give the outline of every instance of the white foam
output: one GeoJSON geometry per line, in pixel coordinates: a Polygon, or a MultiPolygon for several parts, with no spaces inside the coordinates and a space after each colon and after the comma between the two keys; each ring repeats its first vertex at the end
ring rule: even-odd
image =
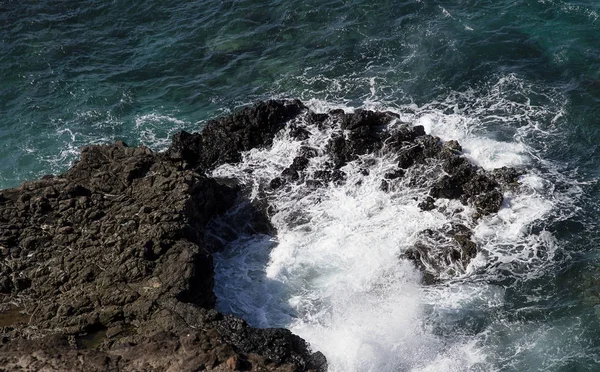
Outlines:
{"type": "MultiPolygon", "coordinates": [[[[531,227],[548,216],[566,196],[555,192],[544,174],[529,173],[521,179],[522,189],[508,194],[505,203],[498,214],[473,222],[469,208],[462,213],[422,212],[415,204],[428,190],[405,186],[395,192],[385,193],[378,188],[383,175],[396,165],[389,158],[368,155],[343,167],[349,179],[341,187],[333,184],[311,191],[303,186],[293,185],[270,191],[263,187],[290,165],[302,143],[288,138],[283,130],[269,149],[246,152],[240,164],[222,166],[214,171],[214,176],[235,177],[252,189],[250,200],[266,196],[277,212],[270,218],[277,231],[277,237],[244,237],[229,244],[225,252],[216,257],[216,291],[219,309],[235,313],[257,326],[285,326],[310,342],[313,348],[326,354],[330,371],[464,371],[472,369],[494,370],[478,337],[440,335],[435,328],[452,326],[452,320],[464,312],[487,313],[503,305],[505,289],[475,278],[494,277],[509,270],[515,277],[539,275],[551,262],[557,245],[553,236],[545,230],[536,231],[531,227]],[[398,256],[416,241],[418,233],[427,228],[436,229],[450,222],[466,223],[473,227],[480,252],[462,276],[438,286],[421,286],[419,271],[398,256]],[[373,163],[367,176],[360,172],[360,162],[369,158],[373,163]]],[[[498,106],[499,87],[493,85],[486,96],[470,92],[424,106],[387,107],[380,103],[378,109],[391,109],[399,113],[401,121],[425,126],[427,130],[445,140],[458,139],[470,159],[487,169],[505,166],[531,168],[533,151],[523,140],[523,133],[548,128],[538,120],[557,115],[544,107],[505,100],[498,106]],[[505,132],[485,132],[495,115],[501,123],[523,122],[519,128],[500,128],[505,132]],[[450,105],[469,107],[448,112],[450,105]]],[[[323,152],[331,131],[310,127],[312,135],[305,144],[319,149],[321,155],[311,159],[307,172],[318,169],[326,159],[323,152]]],[[[312,99],[307,106],[318,112],[326,112],[341,105],[312,99]]],[[[517,78],[508,77],[496,85],[522,87],[517,78]]],[[[451,207],[457,201],[438,201],[451,207]]],[[[368,108],[378,105],[372,100],[368,108]]],[[[341,104],[347,112],[353,109],[341,104]]]]}
{"type": "MultiPolygon", "coordinates": [[[[439,365],[466,367],[472,360],[469,344],[455,343],[449,349],[444,341],[428,333],[423,327],[422,290],[419,284],[420,273],[409,263],[399,259],[400,253],[415,240],[418,232],[426,228],[438,229],[448,220],[442,213],[420,212],[413,198],[422,196],[422,189],[408,189],[392,196],[380,190],[379,185],[384,173],[395,165],[390,159],[379,158],[367,176],[361,174],[358,164],[352,163],[342,169],[347,173],[349,181],[344,186],[332,186],[309,193],[300,186],[278,192],[269,199],[279,212],[273,216],[272,221],[278,233],[267,262],[263,254],[261,261],[265,266],[258,275],[251,273],[258,268],[246,260],[249,253],[233,254],[236,259],[226,263],[218,256],[216,292],[220,300],[220,308],[238,313],[255,325],[263,326],[286,325],[328,356],[331,371],[361,371],[402,370],[425,367],[423,363],[434,361],[439,365]],[[291,215],[301,213],[307,223],[299,225],[289,223],[291,215]],[[268,301],[277,297],[284,305],[269,306],[268,301]],[[251,292],[240,299],[233,299],[230,295],[251,292]],[[245,278],[238,282],[232,275],[245,278]],[[248,300],[252,295],[257,300],[248,300]]],[[[299,142],[280,136],[269,150],[247,152],[241,165],[221,167],[215,171],[215,176],[235,175],[254,188],[253,196],[257,196],[260,186],[276,176],[291,162],[299,147],[299,142]]],[[[233,257],[232,250],[264,253],[265,249],[238,240],[231,244],[226,257],[233,257]]],[[[311,145],[323,149],[330,134],[312,128],[311,145]]],[[[316,168],[325,158],[311,159],[310,167],[316,168]]]]}
{"type": "Polygon", "coordinates": [[[170,144],[172,135],[181,130],[187,129],[190,125],[189,123],[171,116],[154,113],[137,116],[135,122],[135,126],[140,143],[156,151],[162,151],[168,148],[170,144]]]}
{"type": "Polygon", "coordinates": [[[414,120],[415,124],[424,126],[426,132],[446,139],[453,139],[458,141],[462,145],[464,155],[475,164],[489,170],[506,166],[514,167],[526,164],[528,160],[526,153],[526,148],[524,144],[520,143],[500,141],[490,138],[483,137],[472,132],[472,128],[476,128],[474,121],[478,120],[459,114],[445,114],[438,112],[426,113],[418,117],[414,120]]]}

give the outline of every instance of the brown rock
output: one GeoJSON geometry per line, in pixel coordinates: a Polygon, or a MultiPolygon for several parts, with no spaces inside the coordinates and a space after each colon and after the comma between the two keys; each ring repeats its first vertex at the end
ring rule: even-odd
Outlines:
{"type": "Polygon", "coordinates": [[[311,353],[303,340],[283,329],[265,330],[251,328],[241,320],[214,312],[212,249],[205,244],[205,226],[212,218],[228,209],[237,197],[237,188],[221,185],[189,164],[212,165],[234,159],[239,151],[266,145],[287,120],[304,108],[300,103],[274,101],[210,123],[197,147],[175,148],[189,145],[187,139],[175,144],[167,154],[155,154],[145,147],[131,148],[122,142],[106,146],[91,146],[83,149],[80,160],[63,175],[25,183],[19,188],[3,190],[0,200],[0,291],[8,295],[0,297],[0,305],[20,302],[31,320],[0,329],[0,369],[5,370],[164,371],[215,369],[231,366],[239,370],[246,365],[239,353],[253,353],[253,366],[267,370],[290,367],[303,371],[311,366],[311,353]],[[227,144],[218,142],[227,136],[227,144]]]}

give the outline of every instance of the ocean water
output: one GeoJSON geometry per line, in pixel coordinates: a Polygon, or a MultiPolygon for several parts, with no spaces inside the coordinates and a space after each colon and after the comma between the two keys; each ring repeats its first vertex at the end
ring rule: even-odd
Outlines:
{"type": "MultiPolygon", "coordinates": [[[[477,222],[469,220],[469,210],[453,215],[418,210],[413,202],[427,191],[406,185],[393,193],[381,193],[378,181],[392,163],[386,158],[365,159],[374,164],[369,175],[362,174],[356,161],[347,165],[348,183],[308,192],[305,187],[284,188],[265,196],[278,210],[271,221],[277,229],[276,236],[240,233],[216,259],[216,290],[219,310],[239,315],[257,327],[288,327],[326,355],[331,371],[600,371],[600,3],[590,0],[310,1],[150,1],[0,0],[0,188],[12,187],[45,174],[62,172],[77,159],[81,145],[123,140],[132,145],[144,144],[158,151],[168,146],[170,136],[179,130],[199,131],[205,121],[265,98],[300,98],[316,111],[365,108],[390,110],[445,140],[458,139],[467,158],[488,170],[507,165],[525,170],[521,189],[508,194],[500,213],[477,222]],[[420,272],[397,256],[414,242],[421,229],[438,227],[451,222],[467,222],[473,229],[480,252],[470,265],[437,285],[422,285],[420,272]]],[[[249,187],[249,199],[263,198],[259,187],[291,163],[300,143],[281,134],[270,149],[249,151],[240,165],[219,167],[214,175],[236,176],[249,187]]],[[[329,134],[312,127],[311,145],[322,150],[329,134]]],[[[309,167],[317,167],[322,158],[316,157],[309,167]]]]}

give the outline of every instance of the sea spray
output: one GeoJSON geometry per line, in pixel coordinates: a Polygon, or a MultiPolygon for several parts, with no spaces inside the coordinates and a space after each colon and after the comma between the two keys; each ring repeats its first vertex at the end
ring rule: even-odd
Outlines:
{"type": "MultiPolygon", "coordinates": [[[[333,128],[309,126],[310,136],[302,141],[290,137],[288,129],[280,131],[270,148],[250,150],[239,164],[220,166],[212,176],[237,179],[246,189],[249,201],[268,203],[274,234],[239,234],[216,259],[216,291],[219,309],[244,317],[251,324],[262,327],[286,327],[309,341],[315,350],[320,350],[327,356],[331,371],[453,371],[494,369],[495,363],[487,354],[487,329],[497,322],[493,313],[503,306],[505,293],[502,278],[508,274],[511,281],[543,273],[552,264],[557,244],[551,233],[535,226],[559,205],[563,196],[547,191],[546,174],[530,171],[521,176],[518,187],[507,189],[503,208],[496,214],[481,218],[472,218],[476,210],[455,200],[437,199],[437,210],[423,211],[417,205],[428,193],[428,186],[414,181],[425,168],[409,173],[392,192],[381,190],[381,179],[396,165],[392,156],[370,154],[362,156],[340,168],[346,175],[345,182],[313,187],[305,183],[291,183],[276,189],[269,188],[269,182],[280,175],[304,147],[315,149],[318,156],[310,158],[306,174],[314,172],[328,161],[326,150],[333,128]],[[401,258],[404,252],[418,241],[420,231],[440,229],[453,222],[472,226],[479,251],[471,265],[451,271],[440,284],[422,286],[422,275],[412,263],[401,258]]],[[[467,158],[489,170],[504,166],[528,168],[533,150],[525,142],[499,140],[486,135],[484,109],[474,117],[439,109],[434,104],[424,107],[392,108],[400,117],[389,124],[390,128],[407,123],[421,125],[444,140],[459,139],[467,158]]],[[[548,109],[508,102],[500,114],[496,105],[494,115],[513,115],[528,124],[549,114],[548,109]]],[[[308,105],[321,113],[339,107],[320,101],[308,105]]],[[[290,125],[306,125],[301,120],[290,125]]]]}

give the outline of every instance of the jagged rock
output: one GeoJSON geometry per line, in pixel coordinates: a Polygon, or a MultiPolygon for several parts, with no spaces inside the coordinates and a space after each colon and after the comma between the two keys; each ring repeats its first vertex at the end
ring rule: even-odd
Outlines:
{"type": "Polygon", "coordinates": [[[390,151],[397,152],[408,144],[413,143],[416,138],[425,135],[424,127],[419,125],[411,127],[407,125],[401,125],[400,127],[391,133],[389,137],[385,141],[385,145],[390,151]]]}
{"type": "Polygon", "coordinates": [[[307,120],[312,123],[317,124],[318,129],[322,129],[322,125],[330,116],[327,114],[320,113],[322,114],[320,114],[312,112],[309,112],[307,116],[307,120]]]}
{"type": "MultiPolygon", "coordinates": [[[[214,121],[206,135],[179,133],[166,153],[157,155],[145,147],[131,148],[122,142],[107,146],[91,146],[83,149],[80,161],[62,175],[24,183],[19,188],[3,190],[0,208],[0,269],[0,290],[8,295],[0,301],[0,313],[7,310],[10,303],[18,303],[29,316],[26,321],[16,318],[1,329],[0,364],[4,370],[37,370],[45,368],[63,370],[218,370],[227,366],[227,360],[234,357],[250,370],[304,370],[323,366],[320,353],[313,356],[303,340],[284,329],[253,329],[241,320],[214,312],[212,245],[206,243],[206,226],[212,217],[227,210],[238,197],[238,189],[222,185],[196,170],[219,162],[234,159],[233,152],[267,144],[282,123],[303,106],[272,101],[219,122],[236,133],[220,152],[210,147],[223,130],[214,121]]],[[[303,157],[294,163],[298,170],[307,165],[303,157]]]]}
{"type": "Polygon", "coordinates": [[[331,157],[335,168],[340,168],[348,162],[354,160],[360,155],[371,153],[383,146],[384,134],[384,126],[390,122],[394,117],[387,113],[376,112],[365,110],[357,110],[353,113],[345,114],[338,112],[334,114],[341,118],[341,129],[347,133],[341,133],[332,138],[329,143],[327,150],[331,157]]]}
{"type": "Polygon", "coordinates": [[[520,176],[522,176],[524,173],[517,170],[513,168],[507,167],[501,167],[492,171],[492,175],[497,182],[505,186],[512,186],[516,184],[520,176]]]}
{"type": "Polygon", "coordinates": [[[474,204],[478,212],[482,215],[487,215],[495,213],[499,210],[502,205],[504,199],[502,193],[498,190],[495,189],[488,192],[482,193],[476,196],[474,200],[474,204]]]}
{"type": "Polygon", "coordinates": [[[405,171],[402,169],[398,169],[390,172],[388,172],[384,175],[385,179],[390,180],[398,179],[399,178],[404,176],[405,175],[405,171]]]}
{"type": "Polygon", "coordinates": [[[202,132],[202,151],[197,162],[205,169],[211,169],[218,165],[229,162],[238,162],[241,158],[241,152],[254,148],[267,146],[271,144],[275,134],[284,127],[285,123],[299,114],[307,108],[299,101],[272,101],[263,102],[251,108],[246,108],[237,113],[220,119],[209,121],[202,132]]]}
{"type": "Polygon", "coordinates": [[[192,134],[185,131],[181,131],[174,135],[170,146],[166,153],[166,154],[170,159],[182,161],[186,164],[195,165],[197,163],[203,148],[201,135],[197,133],[192,134]]]}
{"type": "Polygon", "coordinates": [[[435,204],[435,200],[432,197],[428,196],[425,200],[418,204],[418,206],[421,210],[425,211],[429,211],[434,209],[436,208],[435,204]]]}
{"type": "Polygon", "coordinates": [[[457,140],[451,140],[449,141],[448,141],[443,144],[444,148],[448,150],[454,154],[460,154],[462,151],[462,147],[457,140]]]}
{"type": "Polygon", "coordinates": [[[195,133],[180,132],[173,137],[172,144],[166,152],[166,156],[173,160],[179,160],[192,166],[198,166],[205,170],[212,169],[221,164],[229,162],[238,162],[241,158],[241,152],[254,148],[267,146],[271,144],[275,134],[284,127],[285,123],[307,109],[299,100],[290,101],[271,100],[262,102],[253,107],[248,107],[236,113],[208,122],[201,134],[195,133]]]}
{"type": "Polygon", "coordinates": [[[280,177],[276,177],[270,181],[269,185],[271,189],[276,189],[280,187],[284,184],[284,180],[280,177]]]}
{"type": "MultiPolygon", "coordinates": [[[[210,220],[244,198],[234,180],[214,180],[205,174],[220,164],[238,162],[243,151],[268,146],[286,123],[304,113],[304,123],[334,132],[324,152],[304,145],[290,166],[260,192],[267,194],[289,182],[302,182],[310,189],[344,183],[347,175],[339,168],[359,158],[362,173],[368,174],[372,165],[363,155],[379,154],[396,158],[399,166],[385,175],[380,188],[392,193],[407,177],[415,183],[417,173],[431,192],[419,206],[432,211],[438,198],[458,199],[476,209],[479,216],[497,212],[503,203],[502,186],[514,185],[520,173],[506,167],[489,174],[461,156],[462,147],[455,141],[444,142],[426,133],[421,126],[400,125],[391,130],[387,124],[398,119],[396,114],[359,110],[347,114],[338,109],[323,115],[310,112],[300,101],[268,101],[207,123],[202,133],[179,132],[166,152],[157,154],[144,147],[131,148],[121,142],[108,146],[92,146],[82,149],[81,160],[63,175],[46,177],[0,192],[0,305],[0,314],[12,311],[8,305],[15,302],[26,316],[14,317],[1,329],[0,364],[5,370],[74,369],[87,370],[229,370],[233,368],[256,370],[325,371],[327,363],[322,353],[312,354],[304,340],[283,329],[254,329],[238,318],[217,313],[214,309],[212,252],[222,248],[219,238],[206,232],[210,220]],[[310,159],[326,155],[330,158],[320,169],[309,173],[310,159]]],[[[436,231],[422,231],[419,242],[407,250],[403,257],[413,260],[432,281],[464,269],[478,251],[468,227],[455,225],[436,231]]],[[[270,234],[272,230],[267,215],[273,212],[267,203],[247,206],[248,218],[256,222],[249,229],[270,234]]],[[[289,128],[291,137],[303,142],[313,134],[296,121],[289,128]]],[[[304,223],[300,214],[295,223],[304,223]]]]}
{"type": "Polygon", "coordinates": [[[309,163],[309,161],[306,157],[302,156],[297,156],[299,157],[294,158],[293,163],[287,168],[282,172],[281,177],[282,178],[287,181],[295,181],[300,178],[300,174],[305,170],[309,163]]]}
{"type": "Polygon", "coordinates": [[[461,224],[449,224],[438,230],[425,229],[419,235],[419,239],[413,246],[408,248],[401,256],[412,261],[424,272],[424,279],[426,283],[430,284],[440,280],[439,278],[450,277],[465,270],[466,266],[477,254],[477,246],[471,239],[472,233],[469,228],[461,224]]]}
{"type": "Polygon", "coordinates": [[[333,182],[334,184],[338,184],[343,183],[346,179],[346,174],[342,171],[338,169],[325,169],[321,170],[316,170],[313,175],[317,180],[323,181],[326,185],[326,183],[333,182]]]}
{"type": "Polygon", "coordinates": [[[296,125],[292,125],[290,129],[290,136],[295,139],[301,141],[305,140],[309,138],[311,134],[306,128],[300,127],[296,125]]]}
{"type": "MultiPolygon", "coordinates": [[[[462,146],[455,140],[443,142],[437,137],[427,134],[422,126],[413,126],[402,124],[390,130],[385,125],[395,119],[391,114],[357,110],[354,114],[346,114],[338,110],[329,113],[330,117],[339,119],[342,132],[335,132],[328,144],[326,149],[331,160],[333,169],[337,169],[365,154],[376,153],[383,155],[393,155],[398,163],[398,169],[385,174],[380,184],[380,189],[386,192],[395,192],[401,184],[397,179],[406,177],[410,173],[409,184],[413,186],[429,187],[429,195],[417,205],[424,211],[430,211],[436,208],[436,198],[459,199],[465,205],[470,204],[476,211],[474,218],[496,213],[501,207],[503,202],[502,186],[514,185],[520,174],[511,168],[503,168],[490,173],[471,163],[461,154],[462,146]]],[[[406,257],[420,263],[429,278],[438,278],[440,274],[463,271],[478,250],[473,241],[460,236],[455,240],[448,231],[439,231],[422,240],[406,253],[406,257]]],[[[326,169],[314,174],[327,181],[331,171],[326,169]]],[[[360,171],[368,175],[368,166],[360,171]]]]}
{"type": "Polygon", "coordinates": [[[302,146],[299,151],[299,156],[301,156],[309,159],[318,156],[318,151],[317,149],[306,146],[302,146]]]}
{"type": "Polygon", "coordinates": [[[500,185],[490,174],[479,168],[471,164],[465,159],[453,153],[441,153],[442,163],[442,168],[447,173],[434,183],[430,190],[430,195],[435,198],[439,198],[460,199],[465,205],[470,201],[481,215],[486,215],[497,212],[501,207],[503,200],[503,196],[500,190],[500,185]]]}
{"type": "Polygon", "coordinates": [[[441,198],[456,199],[460,197],[463,193],[462,186],[465,182],[463,178],[455,176],[444,175],[442,178],[433,185],[430,191],[430,195],[435,198],[441,198]]]}

